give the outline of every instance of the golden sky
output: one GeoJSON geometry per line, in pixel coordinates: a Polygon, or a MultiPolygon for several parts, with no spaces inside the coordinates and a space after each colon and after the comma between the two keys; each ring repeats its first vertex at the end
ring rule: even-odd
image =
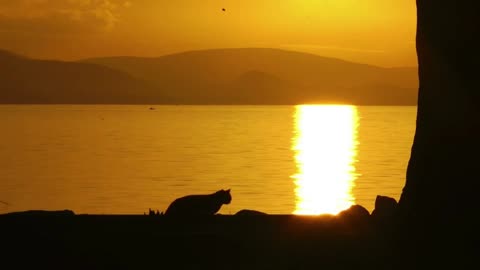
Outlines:
{"type": "Polygon", "coordinates": [[[157,56],[181,51],[213,48],[264,47],[302,51],[359,62],[387,66],[416,66],[415,42],[416,9],[414,0],[0,0],[0,48],[10,50],[33,57],[71,60],[91,57],[120,55],[157,56]]]}

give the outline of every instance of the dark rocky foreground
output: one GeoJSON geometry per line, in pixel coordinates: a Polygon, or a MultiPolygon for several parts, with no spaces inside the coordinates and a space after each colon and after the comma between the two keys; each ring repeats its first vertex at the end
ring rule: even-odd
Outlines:
{"type": "Polygon", "coordinates": [[[355,224],[329,216],[315,218],[286,215],[248,216],[217,216],[189,218],[174,218],[163,216],[68,215],[64,213],[52,214],[14,215],[0,217],[0,227],[6,237],[2,241],[7,261],[15,257],[10,263],[23,265],[35,261],[35,265],[43,265],[49,268],[76,269],[110,268],[125,267],[129,268],[192,269],[308,269],[313,267],[317,269],[348,268],[355,266],[366,266],[384,263],[372,254],[378,254],[380,248],[375,245],[364,245],[373,234],[365,224],[355,224]]]}
{"type": "Polygon", "coordinates": [[[70,211],[17,213],[0,216],[1,245],[3,250],[0,255],[2,264],[10,267],[4,269],[20,269],[31,265],[37,269],[115,269],[119,268],[138,269],[338,269],[414,269],[424,267],[432,269],[450,264],[457,266],[469,262],[468,251],[475,252],[479,250],[466,245],[463,236],[461,243],[450,243],[449,239],[458,240],[456,235],[450,238],[446,237],[446,232],[432,230],[415,233],[400,229],[393,220],[377,219],[357,206],[339,216],[327,216],[311,217],[287,215],[224,215],[176,218],[167,216],[123,215],[75,215],[70,211]]]}

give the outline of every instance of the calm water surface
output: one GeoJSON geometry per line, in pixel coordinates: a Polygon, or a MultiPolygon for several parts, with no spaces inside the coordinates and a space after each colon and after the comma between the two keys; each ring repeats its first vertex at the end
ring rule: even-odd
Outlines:
{"type": "Polygon", "coordinates": [[[5,105],[0,107],[0,213],[33,209],[71,209],[78,213],[105,214],[141,214],[150,208],[164,210],[173,199],[189,194],[210,193],[223,188],[232,188],[232,204],[223,207],[221,213],[232,214],[241,209],[253,209],[274,214],[296,213],[301,214],[335,213],[355,203],[372,210],[377,193],[398,199],[405,181],[405,172],[413,139],[416,107],[294,106],[157,106],[151,111],[148,106],[18,106],[5,105]]]}

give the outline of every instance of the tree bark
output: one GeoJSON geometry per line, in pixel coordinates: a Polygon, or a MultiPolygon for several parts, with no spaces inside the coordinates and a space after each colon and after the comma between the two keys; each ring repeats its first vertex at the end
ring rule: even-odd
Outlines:
{"type": "Polygon", "coordinates": [[[476,219],[474,213],[478,213],[477,201],[480,199],[479,178],[480,162],[480,62],[478,50],[480,50],[480,12],[478,0],[417,0],[417,51],[419,67],[419,89],[418,110],[415,136],[407,172],[407,179],[400,201],[400,209],[406,219],[444,225],[462,222],[468,222],[470,218],[476,219]]]}

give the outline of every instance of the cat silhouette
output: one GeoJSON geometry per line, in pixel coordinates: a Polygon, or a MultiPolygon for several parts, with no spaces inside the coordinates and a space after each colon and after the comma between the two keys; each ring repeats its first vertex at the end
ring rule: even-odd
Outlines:
{"type": "Polygon", "coordinates": [[[180,215],[184,216],[201,215],[213,215],[218,212],[223,204],[230,204],[232,197],[230,193],[230,189],[226,190],[222,189],[214,193],[205,195],[190,195],[176,199],[170,204],[165,213],[165,215],[180,215]]]}

